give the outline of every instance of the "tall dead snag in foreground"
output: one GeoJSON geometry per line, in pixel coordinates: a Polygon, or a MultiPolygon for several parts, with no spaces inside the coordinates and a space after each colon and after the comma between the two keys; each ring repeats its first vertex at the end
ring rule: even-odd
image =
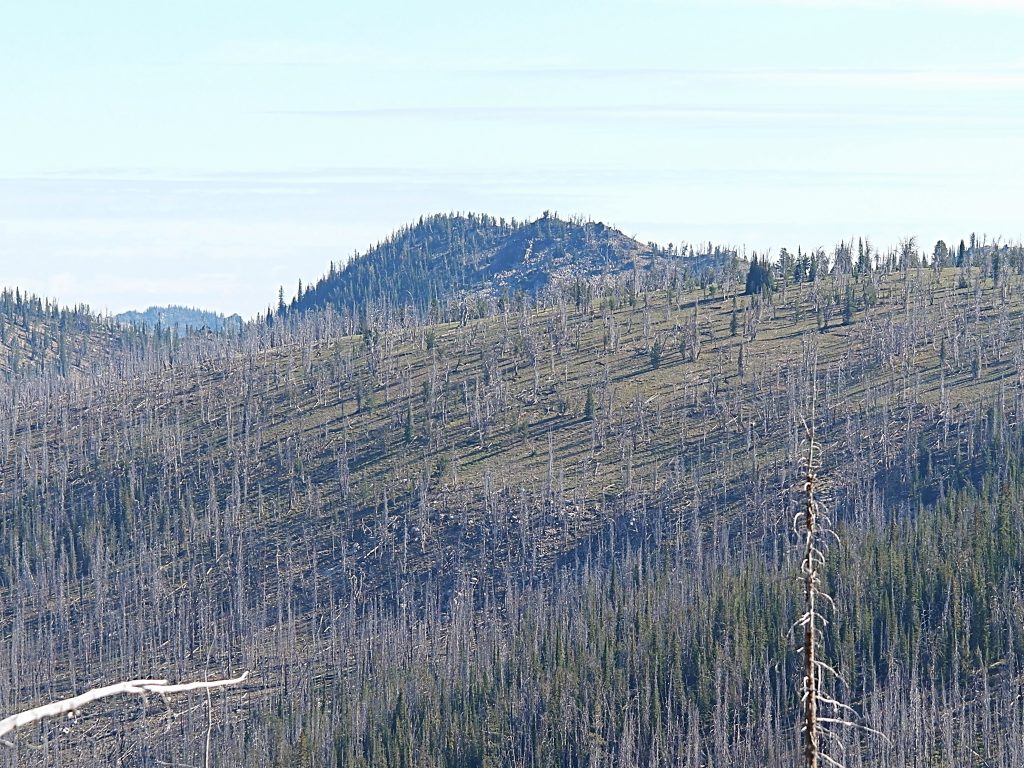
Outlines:
{"type": "Polygon", "coordinates": [[[803,537],[803,557],[801,563],[801,579],[804,591],[804,612],[796,625],[803,630],[803,644],[800,650],[804,658],[804,673],[801,686],[802,730],[804,737],[804,767],[819,768],[822,762],[842,768],[842,764],[829,756],[822,750],[822,738],[826,737],[842,749],[842,745],[831,726],[853,726],[880,736],[880,732],[847,719],[857,715],[854,710],[823,691],[823,673],[827,672],[836,680],[843,681],[838,672],[818,657],[823,645],[822,632],[827,623],[821,611],[821,605],[826,602],[834,610],[836,605],[821,585],[829,539],[840,540],[832,529],[826,508],[817,495],[820,489],[818,473],[821,467],[821,445],[817,442],[813,425],[805,427],[807,438],[806,463],[802,489],[804,501],[794,519],[794,526],[803,537]]]}
{"type": "Polygon", "coordinates": [[[842,677],[836,670],[819,657],[823,645],[822,634],[827,622],[821,611],[822,604],[827,603],[834,610],[836,605],[821,585],[829,539],[840,541],[832,528],[826,508],[819,497],[820,487],[818,473],[821,467],[821,445],[817,442],[813,424],[806,426],[807,450],[803,483],[803,503],[794,520],[795,529],[803,535],[803,555],[801,563],[801,576],[804,592],[804,612],[797,624],[803,631],[803,644],[800,650],[804,657],[804,672],[801,687],[804,745],[804,765],[808,768],[818,768],[823,763],[842,768],[842,764],[825,753],[822,748],[823,736],[843,748],[832,726],[853,726],[880,735],[877,731],[849,720],[847,716],[857,716],[852,708],[840,702],[822,688],[825,671],[841,683],[842,677]]]}
{"type": "Polygon", "coordinates": [[[803,487],[804,503],[794,522],[798,529],[802,526],[804,538],[804,552],[801,564],[801,576],[804,587],[804,612],[798,623],[804,630],[802,651],[804,658],[804,673],[801,690],[801,700],[803,711],[804,761],[807,768],[818,768],[820,763],[822,726],[819,713],[821,676],[820,671],[822,663],[816,658],[820,641],[820,627],[826,623],[818,608],[819,597],[829,599],[821,589],[821,570],[824,566],[825,544],[822,540],[821,527],[824,516],[820,514],[820,502],[815,498],[817,471],[820,467],[820,447],[816,442],[812,425],[807,431],[808,446],[803,487]]]}

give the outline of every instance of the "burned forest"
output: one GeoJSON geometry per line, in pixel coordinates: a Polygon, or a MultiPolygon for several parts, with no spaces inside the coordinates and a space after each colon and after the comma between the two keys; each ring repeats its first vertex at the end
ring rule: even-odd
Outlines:
{"type": "Polygon", "coordinates": [[[358,766],[386,768],[804,765],[807,678],[805,583],[820,591],[813,654],[832,670],[826,687],[842,711],[821,736],[821,752],[845,766],[1024,766],[1024,436],[1024,248],[980,239],[923,253],[913,237],[882,253],[863,240],[769,255],[723,246],[642,244],[603,224],[548,214],[530,223],[456,214],[425,218],[271,306],[251,323],[217,330],[122,324],[83,307],[68,309],[11,288],[0,301],[0,717],[123,680],[242,680],[186,698],[137,695],[20,728],[0,750],[0,766],[358,766]],[[805,542],[810,456],[815,504],[828,519],[828,536],[805,542]]]}

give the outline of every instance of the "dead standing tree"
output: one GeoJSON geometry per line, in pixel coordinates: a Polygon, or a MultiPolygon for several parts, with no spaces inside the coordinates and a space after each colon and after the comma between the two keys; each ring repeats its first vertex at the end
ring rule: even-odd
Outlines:
{"type": "Polygon", "coordinates": [[[829,539],[838,541],[825,507],[819,497],[820,485],[818,473],[822,465],[822,447],[816,439],[813,423],[809,426],[805,423],[807,449],[802,487],[803,501],[794,519],[794,526],[804,543],[800,577],[804,593],[804,611],[796,625],[803,630],[803,645],[799,650],[804,659],[804,672],[801,683],[802,732],[804,737],[803,762],[805,768],[818,768],[823,763],[842,768],[842,764],[825,753],[822,748],[823,737],[843,748],[832,726],[851,726],[884,737],[880,732],[850,720],[857,714],[850,706],[842,703],[823,688],[824,672],[841,682],[843,677],[820,657],[823,645],[823,631],[828,622],[823,615],[821,606],[826,603],[834,610],[835,604],[822,585],[829,539]]]}
{"type": "Polygon", "coordinates": [[[818,768],[822,757],[821,748],[822,725],[819,712],[821,701],[821,662],[817,657],[820,641],[820,631],[825,621],[818,608],[820,598],[829,599],[821,588],[821,570],[824,566],[824,546],[821,541],[821,517],[819,513],[819,501],[815,498],[817,471],[820,467],[820,446],[816,443],[813,426],[807,429],[808,448],[803,486],[804,504],[794,521],[795,528],[802,529],[804,540],[804,552],[801,564],[801,576],[804,587],[804,612],[798,623],[803,629],[804,674],[801,687],[801,701],[803,713],[804,761],[807,768],[818,768]]]}

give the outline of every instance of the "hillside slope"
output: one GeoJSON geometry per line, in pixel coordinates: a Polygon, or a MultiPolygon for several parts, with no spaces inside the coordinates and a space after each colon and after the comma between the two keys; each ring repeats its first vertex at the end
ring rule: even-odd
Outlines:
{"type": "MultiPolygon", "coordinates": [[[[577,292],[569,282],[541,309],[505,304],[477,319],[427,325],[371,315],[358,336],[330,313],[295,313],[237,339],[201,340],[166,365],[5,396],[0,403],[0,585],[4,591],[2,700],[26,703],[115,677],[157,674],[177,679],[245,668],[255,671],[246,693],[224,693],[216,715],[222,765],[527,765],[665,761],[686,766],[754,760],[782,766],[793,749],[792,720],[782,709],[793,693],[794,653],[786,632],[797,616],[788,533],[805,417],[814,419],[825,442],[831,506],[843,535],[830,585],[845,619],[831,642],[868,714],[925,694],[900,677],[909,664],[937,699],[966,696],[991,666],[1020,663],[1022,549],[1019,472],[1024,406],[1024,286],[1018,262],[995,278],[980,269],[830,275],[811,282],[781,282],[771,297],[746,297],[683,282],[667,290],[655,272],[577,292]],[[973,530],[967,563],[947,558],[944,548],[973,530]],[[759,713],[748,711],[751,700],[774,702],[759,713]]],[[[206,733],[205,719],[181,718],[177,740],[156,738],[145,714],[119,722],[122,738],[104,738],[101,712],[67,735],[44,727],[46,752],[19,752],[20,764],[86,764],[89,755],[124,756],[127,743],[153,760],[194,762],[206,733]]],[[[925,708],[892,720],[893,747],[865,742],[861,754],[904,764],[925,708]]],[[[1012,697],[1013,674],[993,674],[985,707],[1012,697]]],[[[964,729],[986,721],[958,698],[964,729]]],[[[992,763],[1009,766],[1020,755],[1007,744],[992,763]]]]}
{"type": "Polygon", "coordinates": [[[0,291],[0,376],[9,382],[50,377],[92,376],[116,367],[124,371],[159,348],[170,349],[170,336],[166,331],[160,334],[120,325],[111,318],[98,315],[87,306],[61,307],[57,303],[14,288],[5,288],[0,291]]]}

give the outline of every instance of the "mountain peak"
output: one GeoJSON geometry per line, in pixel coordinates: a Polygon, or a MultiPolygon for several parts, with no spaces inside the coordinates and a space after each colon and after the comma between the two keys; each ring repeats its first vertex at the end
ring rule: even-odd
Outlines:
{"type": "Polygon", "coordinates": [[[292,304],[292,308],[302,310],[330,306],[360,314],[369,306],[395,306],[410,304],[423,308],[480,291],[492,295],[520,292],[536,294],[550,283],[626,271],[650,262],[656,251],[653,246],[642,244],[613,227],[578,217],[563,219],[547,211],[539,218],[524,222],[471,213],[438,214],[423,217],[352,260],[341,269],[334,268],[316,284],[305,289],[292,304]]]}

